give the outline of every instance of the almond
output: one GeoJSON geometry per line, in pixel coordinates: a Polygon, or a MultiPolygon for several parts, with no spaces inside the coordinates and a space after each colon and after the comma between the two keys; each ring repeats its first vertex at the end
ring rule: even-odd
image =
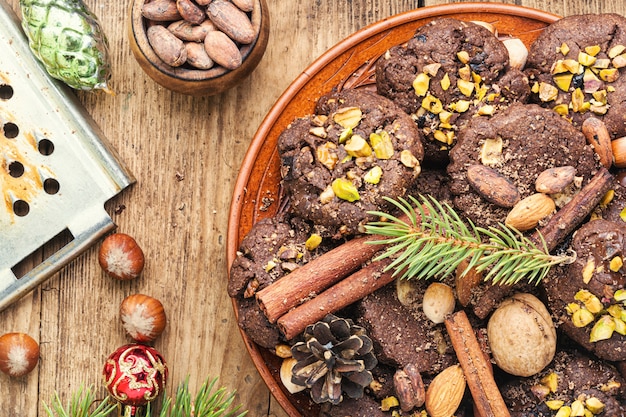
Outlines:
{"type": "Polygon", "coordinates": [[[586,136],[587,141],[598,155],[601,163],[605,168],[610,169],[613,162],[613,154],[610,134],[604,122],[594,117],[588,117],[583,123],[581,127],[582,133],[586,136]]]}
{"type": "Polygon", "coordinates": [[[480,196],[489,202],[497,205],[501,207],[510,208],[514,206],[520,199],[520,195],[515,185],[507,178],[494,169],[480,164],[476,164],[468,167],[466,176],[469,183],[473,190],[477,192],[480,196]]]}
{"type": "Polygon", "coordinates": [[[209,57],[216,63],[228,69],[235,69],[242,65],[242,57],[240,52],[236,45],[227,35],[220,31],[212,31],[206,34],[204,43],[205,49],[209,57]]]}
{"type": "Polygon", "coordinates": [[[572,166],[563,166],[548,169],[542,172],[536,179],[535,186],[536,191],[540,193],[551,194],[559,193],[564,191],[566,187],[570,185],[574,181],[576,173],[576,168],[572,166]]]}
{"type": "Polygon", "coordinates": [[[250,20],[246,14],[232,3],[222,0],[214,0],[207,6],[207,14],[212,22],[216,25],[217,28],[225,33],[234,41],[244,44],[248,44],[254,41],[256,37],[256,32],[250,20]]]}
{"type": "Polygon", "coordinates": [[[426,392],[425,407],[430,417],[450,417],[454,415],[462,400],[465,392],[466,382],[464,374],[461,366],[457,364],[449,367],[444,370],[435,377],[430,384],[426,392]]]}
{"type": "Polygon", "coordinates": [[[536,193],[522,200],[516,204],[506,217],[505,224],[518,230],[523,232],[531,229],[537,226],[540,221],[552,213],[556,207],[554,201],[547,195],[540,193],[536,193]]]}

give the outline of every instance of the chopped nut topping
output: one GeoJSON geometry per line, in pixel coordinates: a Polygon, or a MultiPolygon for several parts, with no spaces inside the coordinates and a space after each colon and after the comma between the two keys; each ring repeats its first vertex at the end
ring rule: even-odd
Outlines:
{"type": "Polygon", "coordinates": [[[366,157],[372,154],[372,149],[364,138],[359,135],[354,135],[345,143],[345,150],[350,156],[357,157],[366,157]]]}
{"type": "Polygon", "coordinates": [[[431,63],[433,64],[428,64],[423,67],[423,72],[433,77],[437,75],[439,68],[440,70],[441,64],[439,63],[431,63]]]}
{"type": "Polygon", "coordinates": [[[319,162],[323,164],[327,168],[332,171],[335,167],[338,161],[338,156],[335,151],[337,146],[332,142],[327,142],[322,145],[316,148],[316,156],[319,162]]]}
{"type": "Polygon", "coordinates": [[[379,166],[375,166],[367,172],[364,176],[364,181],[371,184],[378,184],[383,174],[382,168],[379,166]]]}
{"type": "Polygon", "coordinates": [[[310,251],[312,251],[316,249],[320,245],[322,241],[322,237],[318,234],[314,233],[310,235],[310,237],[306,240],[305,244],[305,248],[310,251]]]}
{"type": "Polygon", "coordinates": [[[331,184],[334,194],[339,198],[346,201],[353,202],[359,200],[360,196],[357,189],[353,183],[349,180],[345,178],[337,178],[331,184]]]}
{"type": "Polygon", "coordinates": [[[362,118],[362,112],[360,108],[356,107],[345,107],[337,110],[333,117],[334,122],[340,125],[346,129],[352,129],[357,126],[360,122],[362,118]]]}
{"type": "Polygon", "coordinates": [[[472,82],[461,79],[457,80],[457,86],[461,92],[461,93],[467,97],[469,97],[473,94],[475,86],[476,85],[472,82]]]}
{"type": "Polygon", "coordinates": [[[373,149],[374,153],[378,159],[390,159],[394,153],[394,149],[392,141],[390,136],[388,132],[384,130],[376,133],[371,133],[369,138],[371,146],[373,149]]]}
{"type": "Polygon", "coordinates": [[[470,59],[469,54],[467,51],[461,51],[457,53],[457,57],[461,63],[466,64],[468,63],[470,59]]]}
{"type": "Polygon", "coordinates": [[[422,73],[418,73],[412,84],[412,85],[417,96],[425,96],[429,89],[430,78],[428,74],[422,73]]]}
{"type": "Polygon", "coordinates": [[[443,90],[446,91],[448,90],[451,84],[448,74],[446,73],[442,79],[441,78],[440,84],[443,90]]]}
{"type": "Polygon", "coordinates": [[[626,50],[626,46],[622,45],[617,45],[612,47],[611,47],[608,52],[608,56],[612,59],[621,54],[626,50]]]}

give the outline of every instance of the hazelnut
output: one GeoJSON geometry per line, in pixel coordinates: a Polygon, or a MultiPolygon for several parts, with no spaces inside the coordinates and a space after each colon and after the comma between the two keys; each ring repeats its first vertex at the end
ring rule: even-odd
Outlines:
{"type": "Polygon", "coordinates": [[[552,360],[556,351],[556,331],[549,313],[543,303],[533,295],[524,293],[519,293],[505,300],[501,304],[494,312],[489,320],[487,328],[488,341],[496,364],[503,370],[513,375],[526,377],[536,374],[546,367],[552,360]]]}
{"type": "Polygon", "coordinates": [[[110,235],[104,239],[100,248],[98,260],[100,265],[107,274],[114,278],[121,280],[128,280],[136,278],[143,271],[145,260],[143,252],[137,243],[131,236],[121,233],[116,233],[110,235]]]}
{"type": "Polygon", "coordinates": [[[443,323],[446,317],[454,311],[456,300],[452,288],[446,284],[440,283],[433,283],[425,290],[423,301],[423,310],[426,317],[436,324],[443,323]]]}
{"type": "Polygon", "coordinates": [[[120,318],[123,326],[127,334],[136,341],[142,343],[154,341],[164,330],[166,323],[166,315],[162,303],[158,300],[152,297],[141,294],[134,294],[125,298],[120,305],[120,318]]]}
{"type": "Polygon", "coordinates": [[[19,377],[27,374],[33,370],[38,362],[40,352],[38,343],[33,338],[26,334],[22,333],[7,333],[0,337],[0,371],[14,377],[19,377]]]}

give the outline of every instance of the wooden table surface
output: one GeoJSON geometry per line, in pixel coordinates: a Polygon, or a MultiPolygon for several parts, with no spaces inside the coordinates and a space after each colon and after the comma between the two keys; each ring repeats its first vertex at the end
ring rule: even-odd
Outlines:
{"type": "MultiPolygon", "coordinates": [[[[128,1],[87,0],[109,38],[113,72],[111,84],[117,95],[79,93],[79,98],[138,181],[105,205],[120,231],[134,236],[144,250],[147,263],[142,277],[130,282],[117,282],[104,275],[97,263],[97,244],[16,304],[0,312],[0,332],[26,332],[39,341],[42,355],[38,366],[30,375],[15,379],[0,373],[0,416],[46,416],[42,402],[48,403],[56,390],[64,400],[82,384],[95,386],[99,395],[107,394],[100,381],[104,359],[119,346],[129,342],[119,322],[118,307],[125,295],[142,292],[163,301],[168,317],[167,328],[154,345],[166,358],[170,372],[169,387],[175,387],[188,376],[192,392],[208,377],[219,376],[219,384],[238,392],[237,401],[250,411],[249,416],[286,416],[263,383],[244,348],[226,290],[226,230],[231,196],[241,161],[260,122],[282,92],[319,55],[356,30],[381,19],[420,6],[445,3],[449,1],[387,0],[268,0],[272,23],[268,49],[257,69],[242,84],[218,96],[196,98],[173,93],[152,81],[135,62],[127,40],[128,1]]],[[[600,12],[626,13],[626,3],[620,0],[517,0],[504,2],[539,8],[561,15],[600,12]]],[[[42,258],[56,249],[54,241],[41,252],[42,258]]],[[[8,0],[17,11],[18,0],[8,0]]]]}

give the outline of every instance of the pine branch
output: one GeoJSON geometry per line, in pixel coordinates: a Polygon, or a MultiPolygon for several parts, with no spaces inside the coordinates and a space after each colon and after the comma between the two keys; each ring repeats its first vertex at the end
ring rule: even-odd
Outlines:
{"type": "Polygon", "coordinates": [[[45,410],[50,417],[107,417],[117,408],[117,404],[113,403],[108,397],[101,401],[93,411],[89,411],[97,401],[92,387],[85,387],[81,385],[80,388],[71,395],[69,406],[64,407],[57,392],[51,402],[51,408],[44,402],[43,406],[45,410]]]}
{"type": "Polygon", "coordinates": [[[502,224],[497,227],[484,228],[476,226],[469,220],[464,221],[449,205],[438,201],[433,196],[421,196],[417,199],[411,196],[408,201],[404,199],[395,200],[387,198],[389,202],[395,205],[406,217],[406,221],[395,216],[380,212],[371,212],[387,221],[370,222],[366,227],[366,233],[384,236],[388,238],[370,242],[374,244],[384,244],[388,246],[387,250],[375,259],[394,258],[393,262],[388,266],[387,270],[395,269],[394,274],[399,274],[402,279],[426,279],[434,277],[441,278],[454,272],[462,261],[469,260],[469,265],[462,271],[463,276],[473,268],[480,272],[487,272],[483,280],[507,285],[514,284],[525,278],[529,283],[539,283],[547,274],[553,265],[573,262],[572,256],[550,254],[543,239],[538,245],[518,231],[502,224]]]}

